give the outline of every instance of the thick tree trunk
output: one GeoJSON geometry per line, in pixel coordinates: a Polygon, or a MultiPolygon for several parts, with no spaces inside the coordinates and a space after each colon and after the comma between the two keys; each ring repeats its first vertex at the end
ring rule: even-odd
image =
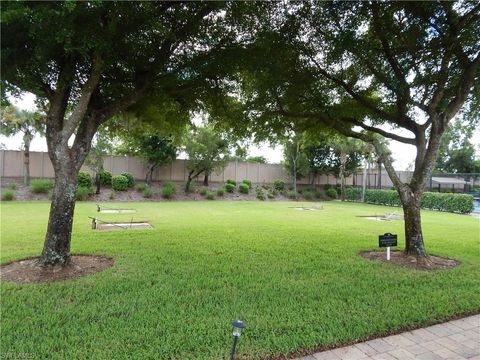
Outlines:
{"type": "Polygon", "coordinates": [[[424,245],[421,221],[421,201],[422,193],[420,192],[415,193],[409,190],[403,189],[400,192],[400,196],[402,203],[404,214],[405,238],[405,253],[410,256],[415,256],[417,260],[427,264],[430,262],[429,257],[424,245]]]}
{"type": "Polygon", "coordinates": [[[55,172],[55,182],[53,190],[48,227],[43,250],[39,261],[44,265],[57,265],[55,264],[65,265],[69,263],[70,257],[70,245],[74,211],[78,172],[79,167],[77,167],[65,157],[54,166],[55,172]]]}
{"type": "Polygon", "coordinates": [[[206,173],[205,172],[203,184],[205,186],[209,186],[209,175],[210,174],[206,173]]]}

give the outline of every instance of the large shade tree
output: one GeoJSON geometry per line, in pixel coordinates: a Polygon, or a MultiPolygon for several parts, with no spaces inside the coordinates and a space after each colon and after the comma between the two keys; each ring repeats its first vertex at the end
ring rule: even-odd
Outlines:
{"type": "Polygon", "coordinates": [[[478,112],[478,98],[480,87],[480,4],[473,2],[333,2],[329,3],[303,2],[299,3],[275,3],[271,11],[262,13],[252,29],[256,34],[247,57],[251,63],[242,64],[249,70],[243,73],[242,98],[249,107],[243,114],[250,120],[251,129],[265,133],[267,128],[282,128],[286,118],[313,132],[329,127],[347,136],[357,138],[373,144],[400,196],[405,217],[406,254],[416,256],[417,260],[428,265],[430,261],[424,243],[420,212],[420,201],[435,163],[441,138],[449,123],[455,116],[465,112],[478,112]],[[414,174],[408,182],[401,180],[393,168],[391,155],[375,135],[410,145],[416,150],[414,174]]]}
{"type": "Polygon", "coordinates": [[[46,136],[49,156],[56,174],[47,232],[40,261],[43,265],[68,264],[70,257],[70,247],[77,175],[89,151],[92,138],[100,125],[118,113],[153,102],[161,106],[164,99],[176,101],[188,108],[202,92],[198,89],[202,84],[209,85],[207,79],[200,74],[212,51],[230,36],[229,29],[221,25],[228,20],[228,12],[221,12],[222,8],[234,5],[228,3],[200,2],[5,2],[2,6],[1,33],[2,93],[32,92],[46,107],[46,136]]]}

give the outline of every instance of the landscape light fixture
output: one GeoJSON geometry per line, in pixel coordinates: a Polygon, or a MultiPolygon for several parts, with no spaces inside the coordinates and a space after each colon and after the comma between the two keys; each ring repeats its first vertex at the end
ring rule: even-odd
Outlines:
{"type": "Polygon", "coordinates": [[[230,354],[230,360],[234,360],[234,356],[236,347],[238,340],[238,339],[241,335],[242,329],[243,329],[247,326],[240,320],[234,320],[232,323],[233,328],[232,330],[232,334],[234,338],[233,343],[230,354]]]}

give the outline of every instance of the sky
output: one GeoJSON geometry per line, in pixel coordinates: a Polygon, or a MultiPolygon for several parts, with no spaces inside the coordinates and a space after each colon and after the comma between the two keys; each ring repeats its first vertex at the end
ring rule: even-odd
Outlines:
{"type": "MultiPolygon", "coordinates": [[[[395,160],[394,164],[395,170],[408,170],[414,160],[416,151],[414,146],[408,145],[391,140],[389,147],[395,160]]],[[[249,156],[263,156],[271,163],[280,163],[283,158],[283,150],[281,146],[277,145],[273,148],[267,143],[256,145],[249,146],[249,156]]],[[[13,98],[9,100],[21,109],[35,111],[35,106],[34,102],[35,98],[34,94],[27,93],[21,98],[13,98]]],[[[20,150],[22,145],[22,136],[18,135],[8,138],[4,136],[0,135],[0,142],[6,149],[13,150],[20,150]]],[[[47,151],[47,147],[45,138],[36,136],[33,140],[31,146],[31,151],[47,151]]],[[[475,132],[473,137],[473,141],[476,145],[477,149],[477,157],[480,146],[480,129],[475,132]]],[[[409,135],[408,131],[404,132],[398,132],[399,135],[409,135]]]]}

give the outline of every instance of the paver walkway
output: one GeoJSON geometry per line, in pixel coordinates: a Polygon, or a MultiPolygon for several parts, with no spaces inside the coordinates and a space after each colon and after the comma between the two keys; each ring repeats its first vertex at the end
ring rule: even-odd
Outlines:
{"type": "Polygon", "coordinates": [[[480,314],[448,322],[391,336],[380,338],[357,344],[318,353],[297,359],[298,360],[405,360],[411,359],[434,360],[453,360],[462,359],[480,360],[480,314]]]}

